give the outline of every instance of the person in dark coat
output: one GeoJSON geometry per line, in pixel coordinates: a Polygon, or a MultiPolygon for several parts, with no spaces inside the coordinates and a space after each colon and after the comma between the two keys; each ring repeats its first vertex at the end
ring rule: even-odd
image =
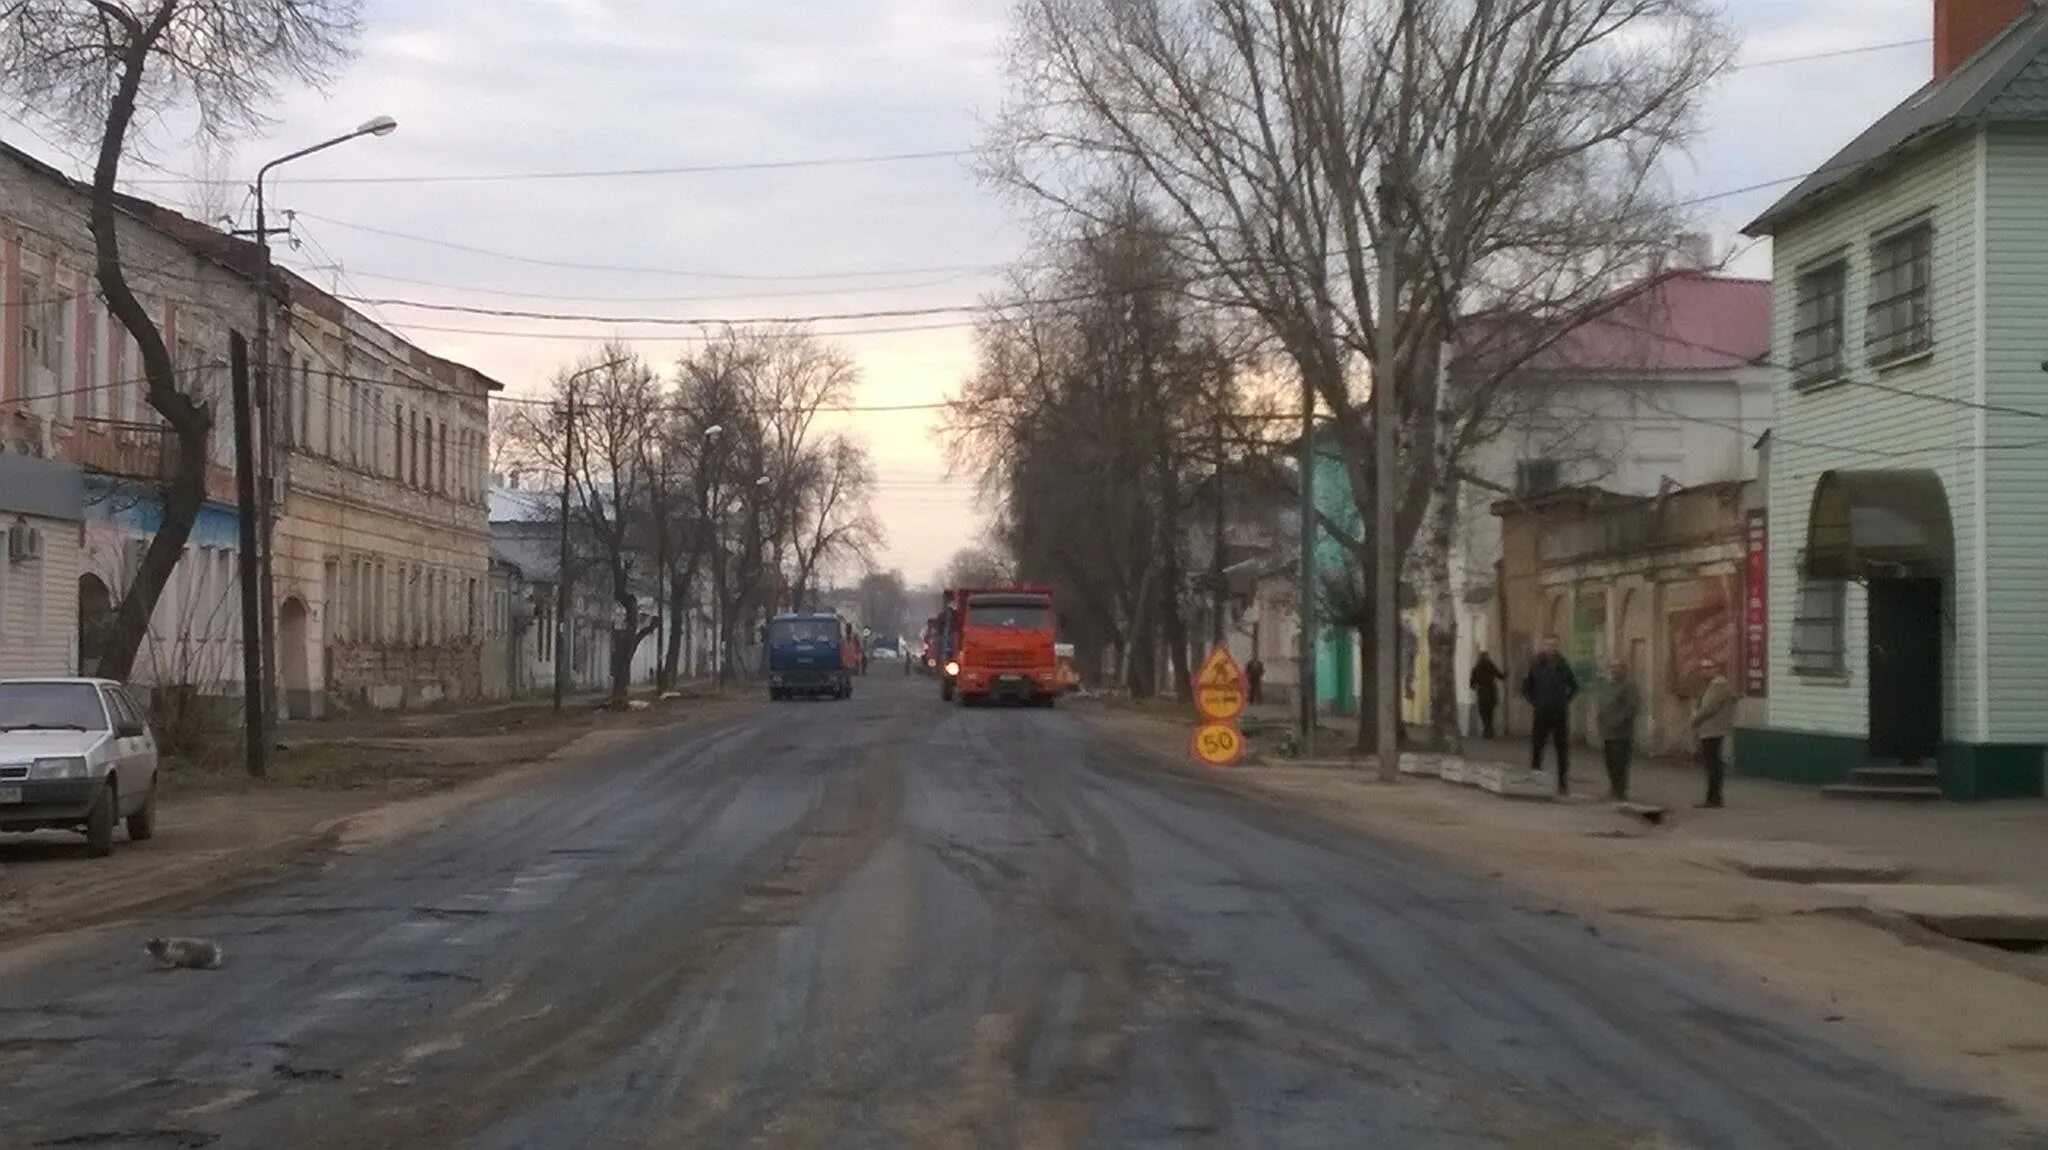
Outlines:
{"type": "Polygon", "coordinates": [[[1541,772],[1545,740],[1554,743],[1558,765],[1557,791],[1562,796],[1569,791],[1569,708],[1580,687],[1567,660],[1560,654],[1557,636],[1545,636],[1542,650],[1526,670],[1522,683],[1522,693],[1532,710],[1532,770],[1541,772]]]}
{"type": "Polygon", "coordinates": [[[1249,690],[1249,703],[1256,704],[1262,702],[1262,683],[1265,672],[1265,665],[1255,654],[1244,667],[1249,690]]]}
{"type": "Polygon", "coordinates": [[[1499,701],[1499,686],[1508,678],[1487,651],[1481,650],[1469,677],[1468,684],[1474,695],[1480,718],[1482,738],[1494,739],[1496,713],[1499,701]]]}

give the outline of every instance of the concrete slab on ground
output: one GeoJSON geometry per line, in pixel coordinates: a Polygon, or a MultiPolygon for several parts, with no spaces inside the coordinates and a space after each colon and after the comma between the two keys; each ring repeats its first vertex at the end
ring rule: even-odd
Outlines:
{"type": "Polygon", "coordinates": [[[1861,899],[1875,909],[1907,917],[1932,930],[1955,938],[1984,942],[2048,942],[2048,900],[2027,892],[2003,888],[1938,884],[1825,884],[1823,889],[1861,899]]]}
{"type": "Polygon", "coordinates": [[[1902,862],[1870,852],[1809,842],[1783,841],[1707,840],[1689,844],[1688,850],[1701,861],[1724,870],[1773,881],[1812,884],[1893,884],[1912,876],[1912,869],[1902,862]]]}

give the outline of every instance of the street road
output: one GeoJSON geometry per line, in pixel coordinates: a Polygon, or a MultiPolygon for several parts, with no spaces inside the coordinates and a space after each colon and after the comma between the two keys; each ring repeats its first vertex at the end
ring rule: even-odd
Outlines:
{"type": "Polygon", "coordinates": [[[98,939],[80,956],[0,983],[0,1145],[11,1147],[1168,1147],[1923,1147],[1993,1145],[1971,1100],[1922,1088],[1703,976],[1328,825],[1122,761],[1069,713],[942,706],[929,681],[886,674],[860,680],[854,701],[776,704],[723,724],[688,728],[598,766],[569,770],[473,809],[449,827],[370,852],[310,862],[300,875],[98,939]],[[150,933],[193,933],[224,941],[230,965],[219,972],[149,973],[140,943],[150,933]]]}

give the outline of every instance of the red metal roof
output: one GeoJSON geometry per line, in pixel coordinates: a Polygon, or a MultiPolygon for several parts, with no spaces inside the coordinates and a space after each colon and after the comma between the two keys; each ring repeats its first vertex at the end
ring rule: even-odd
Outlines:
{"type": "Polygon", "coordinates": [[[1703,271],[1682,269],[1665,272],[1616,293],[1614,306],[1570,332],[1534,358],[1528,366],[1537,370],[1618,373],[1651,373],[1721,371],[1767,362],[1771,351],[1771,284],[1767,281],[1716,276],[1703,271]]]}

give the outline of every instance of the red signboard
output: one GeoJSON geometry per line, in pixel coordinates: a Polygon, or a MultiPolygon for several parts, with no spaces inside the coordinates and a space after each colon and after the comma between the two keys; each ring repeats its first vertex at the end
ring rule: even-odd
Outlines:
{"type": "Polygon", "coordinates": [[[1768,643],[1767,638],[1767,584],[1768,562],[1766,511],[1756,507],[1747,512],[1745,526],[1744,620],[1742,633],[1744,694],[1761,698],[1767,694],[1768,643]]]}

